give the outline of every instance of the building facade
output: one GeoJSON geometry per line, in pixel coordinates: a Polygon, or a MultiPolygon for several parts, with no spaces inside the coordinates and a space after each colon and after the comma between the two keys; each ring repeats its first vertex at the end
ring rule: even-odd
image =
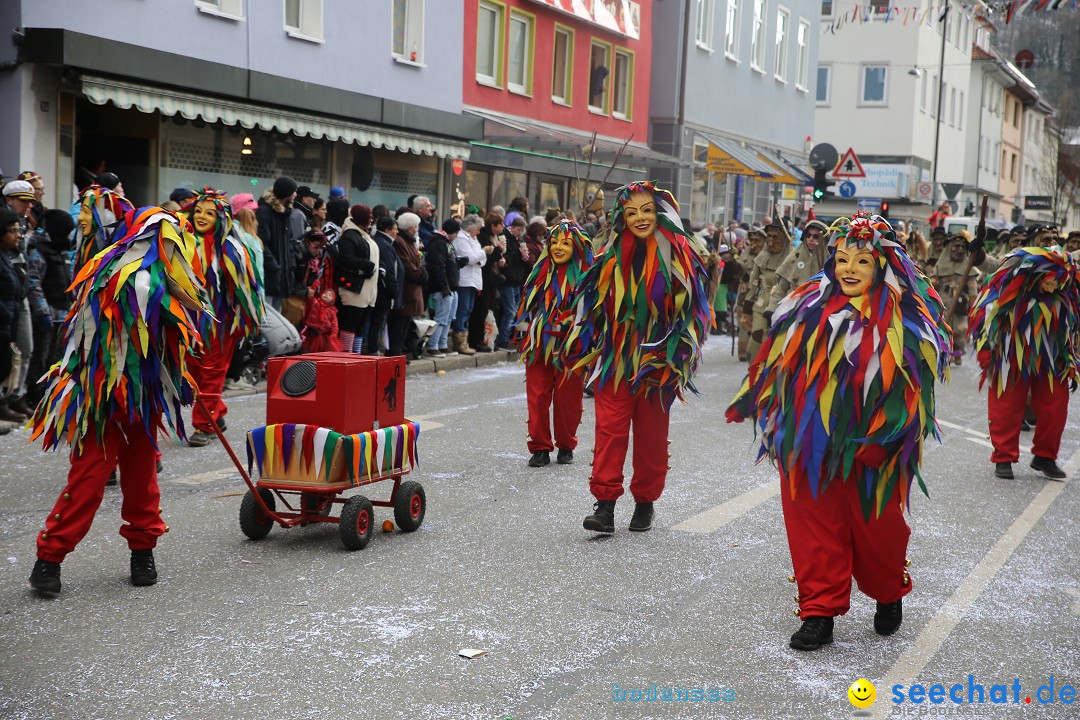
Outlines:
{"type": "Polygon", "coordinates": [[[53,203],[64,206],[74,187],[83,187],[102,169],[117,172],[135,203],[159,203],[176,187],[213,184],[226,191],[259,194],[284,173],[324,194],[334,185],[350,188],[353,201],[398,206],[414,193],[449,199],[452,166],[470,156],[470,140],[480,137],[480,120],[462,113],[460,57],[442,51],[444,34],[459,35],[463,28],[463,0],[394,0],[360,4],[347,0],[141,0],[101,0],[76,12],[69,3],[11,0],[0,5],[0,24],[19,29],[14,42],[0,46],[0,104],[18,110],[15,123],[0,135],[0,166],[9,175],[31,168],[44,176],[53,203]]]}
{"type": "Polygon", "coordinates": [[[696,225],[727,220],[758,219],[770,213],[774,200],[797,211],[804,185],[810,179],[803,167],[813,129],[818,59],[820,4],[812,0],[678,0],[661,4],[654,14],[654,51],[650,136],[653,149],[680,158],[682,167],[658,170],[657,174],[672,187],[685,215],[696,225]]]}

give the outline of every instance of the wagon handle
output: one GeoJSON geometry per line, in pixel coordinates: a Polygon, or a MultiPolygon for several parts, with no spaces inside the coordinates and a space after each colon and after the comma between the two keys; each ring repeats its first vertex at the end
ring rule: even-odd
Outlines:
{"type": "Polygon", "coordinates": [[[212,419],[211,424],[215,433],[231,459],[244,481],[255,496],[259,504],[263,510],[272,516],[273,514],[264,502],[262,497],[255,486],[218,425],[198,394],[196,394],[195,401],[200,407],[206,416],[212,419]]]}

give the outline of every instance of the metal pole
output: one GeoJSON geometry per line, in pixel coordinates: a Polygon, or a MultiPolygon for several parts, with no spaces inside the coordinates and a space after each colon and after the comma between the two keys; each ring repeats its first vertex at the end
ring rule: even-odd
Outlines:
{"type": "Polygon", "coordinates": [[[947,0],[946,1],[941,31],[942,37],[939,67],[937,111],[934,146],[932,173],[932,213],[936,211],[938,206],[937,199],[938,155],[939,149],[940,133],[944,111],[944,67],[948,20],[950,7],[947,0]]]}

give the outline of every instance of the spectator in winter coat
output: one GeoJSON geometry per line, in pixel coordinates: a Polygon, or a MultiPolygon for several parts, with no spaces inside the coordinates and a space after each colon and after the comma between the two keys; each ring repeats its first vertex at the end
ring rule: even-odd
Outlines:
{"type": "Polygon", "coordinates": [[[498,317],[498,335],[495,343],[496,349],[510,350],[510,346],[513,321],[522,297],[522,287],[531,268],[528,261],[529,253],[524,237],[526,222],[523,216],[518,214],[504,231],[505,249],[504,258],[506,263],[502,271],[503,283],[499,289],[501,311],[498,317]]]}
{"type": "MultiPolygon", "coordinates": [[[[11,253],[18,248],[21,236],[19,217],[15,212],[6,208],[0,208],[0,378],[6,379],[11,371],[13,358],[12,343],[15,339],[22,307],[22,285],[11,260],[11,253]]],[[[9,407],[6,400],[0,396],[0,420],[23,423],[28,416],[9,407]]]]}
{"type": "Polygon", "coordinates": [[[330,246],[330,252],[333,260],[339,300],[339,335],[345,352],[362,353],[368,332],[372,310],[377,302],[380,282],[379,268],[380,264],[379,247],[367,233],[372,217],[371,207],[361,204],[352,206],[348,219],[344,220],[338,242],[330,246]]]}
{"type": "Polygon", "coordinates": [[[28,399],[30,405],[36,405],[45,389],[36,382],[60,356],[62,350],[59,326],[67,315],[72,299],[68,289],[71,283],[67,254],[71,247],[70,238],[75,224],[69,212],[55,209],[45,211],[42,216],[40,229],[32,235],[27,254],[28,270],[28,296],[34,329],[33,352],[29,360],[28,399]]]}
{"type": "Polygon", "coordinates": [[[342,230],[342,227],[349,215],[349,208],[348,201],[343,198],[333,199],[326,203],[326,221],[323,227],[323,234],[326,235],[328,242],[332,245],[337,242],[342,230]]]}
{"type": "Polygon", "coordinates": [[[525,241],[528,252],[527,264],[530,272],[532,268],[546,247],[547,239],[547,227],[544,223],[542,218],[537,217],[530,221],[526,229],[525,236],[525,241]]]}
{"type": "Polygon", "coordinates": [[[503,270],[507,264],[505,259],[506,241],[503,235],[505,227],[502,213],[490,212],[485,218],[485,223],[477,239],[487,255],[488,259],[482,270],[482,287],[470,318],[468,333],[469,346],[480,352],[492,352],[485,340],[487,315],[489,311],[497,321],[500,313],[500,305],[499,301],[500,289],[504,284],[503,270]]]}
{"type": "Polygon", "coordinates": [[[365,353],[373,355],[382,353],[384,347],[382,338],[390,311],[395,307],[395,303],[400,304],[401,293],[399,280],[403,273],[400,260],[394,247],[397,234],[397,223],[393,218],[384,216],[376,219],[376,233],[373,238],[378,247],[380,284],[376,303],[371,313],[367,339],[364,345],[365,353]]]}
{"type": "Polygon", "coordinates": [[[265,271],[264,284],[267,302],[277,311],[281,311],[283,298],[297,294],[297,289],[295,282],[294,269],[299,260],[299,246],[290,229],[291,206],[298,184],[291,178],[282,176],[276,180],[272,190],[265,192],[260,199],[256,213],[258,224],[258,234],[264,246],[264,265],[265,271]]]}
{"type": "Polygon", "coordinates": [[[483,280],[482,269],[488,260],[488,254],[481,246],[477,239],[483,226],[483,221],[476,213],[469,213],[460,222],[461,229],[453,240],[453,245],[457,257],[465,259],[465,264],[461,266],[458,294],[458,309],[453,325],[454,348],[458,352],[468,355],[476,354],[468,342],[468,332],[469,322],[478,294],[483,288],[483,280]]]}
{"type": "Polygon", "coordinates": [[[422,250],[427,252],[427,244],[433,234],[436,230],[434,213],[435,209],[433,204],[429,198],[425,196],[414,196],[410,201],[410,205],[411,211],[420,217],[420,224],[418,230],[422,250]]]}
{"type": "Polygon", "coordinates": [[[424,300],[423,289],[428,277],[420,255],[416,248],[420,217],[412,212],[405,212],[398,219],[398,232],[395,242],[395,250],[400,260],[402,277],[401,292],[401,303],[394,308],[389,319],[389,343],[388,354],[392,356],[404,354],[406,337],[413,318],[424,315],[424,300]]]}
{"type": "Polygon", "coordinates": [[[443,358],[449,350],[449,336],[450,324],[456,316],[461,262],[467,262],[466,258],[457,258],[451,240],[460,230],[460,223],[450,218],[428,240],[425,261],[429,275],[428,290],[433,299],[436,328],[429,338],[426,352],[430,357],[443,358]]]}
{"type": "Polygon", "coordinates": [[[508,228],[513,226],[516,219],[521,218],[524,222],[528,215],[528,202],[527,198],[519,196],[514,198],[509,205],[509,209],[505,217],[505,223],[508,228]]]}

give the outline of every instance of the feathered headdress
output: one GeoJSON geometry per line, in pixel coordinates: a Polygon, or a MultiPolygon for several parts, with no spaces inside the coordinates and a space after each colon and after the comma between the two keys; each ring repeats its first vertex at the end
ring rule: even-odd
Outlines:
{"type": "Polygon", "coordinates": [[[101,438],[106,422],[112,418],[133,422],[141,421],[155,445],[158,427],[173,427],[181,439],[185,434],[180,408],[193,400],[193,382],[185,364],[192,350],[200,345],[197,315],[205,310],[202,266],[196,252],[196,241],[185,222],[157,206],[127,212],[113,234],[114,243],[83,266],[72,285],[76,298],[64,322],[65,351],[62,359],[46,373],[47,390],[32,419],[32,440],[43,436],[45,449],[54,448],[64,439],[77,448],[92,427],[101,438]]]}
{"type": "Polygon", "coordinates": [[[209,187],[205,187],[190,198],[180,212],[180,216],[194,225],[195,208],[204,201],[213,203],[217,218],[212,232],[204,234],[195,231],[200,256],[206,279],[206,291],[212,313],[202,316],[201,329],[206,342],[216,341],[224,342],[237,335],[246,337],[257,333],[264,314],[264,306],[260,291],[262,280],[246,246],[234,230],[232,212],[228,197],[224,193],[209,187]]]}
{"type": "Polygon", "coordinates": [[[821,273],[794,290],[777,307],[771,329],[752,365],[747,379],[728,412],[729,420],[751,417],[763,435],[757,461],[769,455],[787,474],[793,496],[805,480],[816,499],[834,478],[858,482],[864,515],[878,514],[898,489],[902,504],[907,504],[912,477],[926,490],[918,471],[925,437],[936,433],[934,383],[947,378],[952,339],[940,298],[897,241],[889,223],[879,216],[856,215],[854,219],[840,218],[830,229],[829,256],[821,273]],[[836,247],[842,243],[872,252],[876,276],[864,295],[846,297],[835,275],[836,247]]]}
{"type": "Polygon", "coordinates": [[[617,190],[611,216],[612,236],[572,297],[576,308],[575,324],[567,338],[568,365],[577,371],[593,365],[588,381],[597,386],[629,384],[631,392],[660,392],[666,406],[687,390],[697,392],[692,382],[713,317],[705,267],[682,226],[675,197],[648,181],[637,181],[617,190]],[[651,242],[638,240],[625,226],[624,211],[631,196],[636,193],[650,193],[656,202],[657,226],[651,242]]]}
{"type": "Polygon", "coordinates": [[[110,243],[109,237],[116,222],[120,220],[124,214],[134,209],[130,201],[111,190],[96,184],[92,184],[83,190],[78,202],[79,212],[76,224],[74,247],[76,248],[75,261],[76,272],[88,262],[92,257],[106,248],[110,243]],[[90,219],[90,231],[84,234],[81,220],[85,217],[90,219]]]}
{"type": "Polygon", "coordinates": [[[974,352],[989,350],[990,361],[980,377],[980,389],[988,377],[994,392],[1001,393],[1010,381],[1018,377],[1028,379],[1048,375],[1054,380],[1075,386],[1080,379],[1080,264],[1075,258],[1057,249],[1029,247],[1015,250],[1007,256],[979,293],[969,312],[969,334],[974,342],[974,352]],[[1054,292],[1047,293],[1039,287],[1048,279],[1055,280],[1057,287],[1054,292]]]}
{"type": "Polygon", "coordinates": [[[563,358],[560,346],[573,319],[572,293],[579,285],[593,261],[593,253],[590,239],[575,222],[564,220],[547,229],[549,240],[536,262],[524,286],[524,293],[514,324],[528,321],[528,331],[520,338],[519,351],[521,359],[529,364],[539,361],[560,369],[564,369],[563,358]],[[550,254],[550,242],[557,237],[569,239],[573,247],[573,256],[567,263],[556,264],[550,254]]]}

